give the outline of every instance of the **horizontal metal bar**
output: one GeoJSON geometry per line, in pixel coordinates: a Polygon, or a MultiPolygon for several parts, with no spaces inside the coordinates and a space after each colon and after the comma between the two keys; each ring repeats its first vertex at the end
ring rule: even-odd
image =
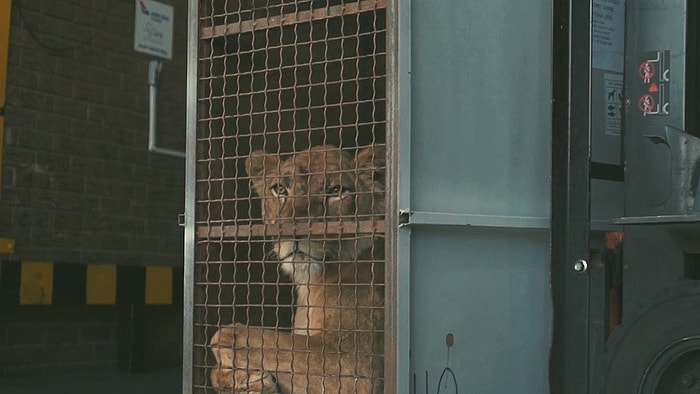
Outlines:
{"type": "Polygon", "coordinates": [[[461,214],[433,212],[411,211],[408,225],[415,226],[422,225],[461,226],[503,228],[520,228],[547,229],[550,225],[550,218],[546,217],[510,216],[467,214],[461,214]]]}
{"type": "Polygon", "coordinates": [[[686,215],[666,215],[650,216],[628,217],[623,217],[613,220],[613,224],[632,225],[655,224],[677,224],[696,223],[700,223],[700,212],[686,215]]]}
{"type": "Polygon", "coordinates": [[[197,231],[197,238],[202,239],[237,239],[246,238],[288,236],[311,235],[336,235],[340,234],[371,235],[382,236],[385,232],[385,220],[362,220],[360,221],[348,221],[300,223],[256,224],[252,223],[218,226],[198,226],[197,231]]]}
{"type": "Polygon", "coordinates": [[[361,0],[356,2],[333,6],[320,8],[268,17],[261,18],[201,28],[200,38],[205,39],[261,30],[263,30],[284,25],[291,25],[316,20],[320,20],[340,16],[360,13],[377,9],[386,8],[387,4],[387,0],[361,0]]]}

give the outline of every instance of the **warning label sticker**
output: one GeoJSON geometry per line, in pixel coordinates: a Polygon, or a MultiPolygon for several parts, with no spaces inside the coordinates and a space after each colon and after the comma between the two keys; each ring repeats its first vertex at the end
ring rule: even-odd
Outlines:
{"type": "Polygon", "coordinates": [[[623,82],[621,74],[606,73],[604,76],[604,98],[603,98],[605,118],[605,134],[615,136],[619,136],[621,132],[623,92],[623,82]]]}
{"type": "Polygon", "coordinates": [[[639,84],[634,83],[641,88],[636,98],[637,102],[637,107],[643,116],[649,116],[668,115],[670,110],[670,96],[669,92],[670,80],[670,51],[665,50],[647,53],[639,63],[637,79],[639,84]]]}

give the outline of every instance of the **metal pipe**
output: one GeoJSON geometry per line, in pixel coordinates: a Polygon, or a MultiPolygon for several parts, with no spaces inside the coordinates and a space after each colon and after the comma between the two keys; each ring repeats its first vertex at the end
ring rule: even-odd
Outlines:
{"type": "Polygon", "coordinates": [[[157,146],[157,93],[157,87],[159,76],[163,66],[161,62],[153,60],[149,62],[148,83],[149,81],[149,135],[148,148],[149,152],[172,156],[174,157],[185,158],[185,153],[183,152],[157,146]]]}

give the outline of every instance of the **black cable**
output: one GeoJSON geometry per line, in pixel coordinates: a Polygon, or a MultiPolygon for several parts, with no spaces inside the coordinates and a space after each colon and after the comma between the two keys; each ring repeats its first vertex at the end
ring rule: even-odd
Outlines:
{"type": "Polygon", "coordinates": [[[455,390],[455,394],[458,394],[458,386],[456,378],[453,372],[450,367],[445,367],[445,368],[442,373],[438,382],[437,393],[438,394],[440,393],[441,385],[446,374],[448,372],[451,376],[454,384],[455,390]]]}

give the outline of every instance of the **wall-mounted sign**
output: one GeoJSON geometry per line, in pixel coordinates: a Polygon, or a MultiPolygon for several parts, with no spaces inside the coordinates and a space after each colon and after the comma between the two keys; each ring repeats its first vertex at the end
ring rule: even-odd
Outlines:
{"type": "Polygon", "coordinates": [[[168,59],[172,58],[173,13],[173,7],[156,1],[148,0],[135,0],[135,20],[134,43],[134,50],[156,56],[168,59]]]}
{"type": "Polygon", "coordinates": [[[625,4],[625,0],[592,0],[592,66],[596,69],[605,70],[619,73],[623,73],[624,63],[624,50],[625,4]]]}

